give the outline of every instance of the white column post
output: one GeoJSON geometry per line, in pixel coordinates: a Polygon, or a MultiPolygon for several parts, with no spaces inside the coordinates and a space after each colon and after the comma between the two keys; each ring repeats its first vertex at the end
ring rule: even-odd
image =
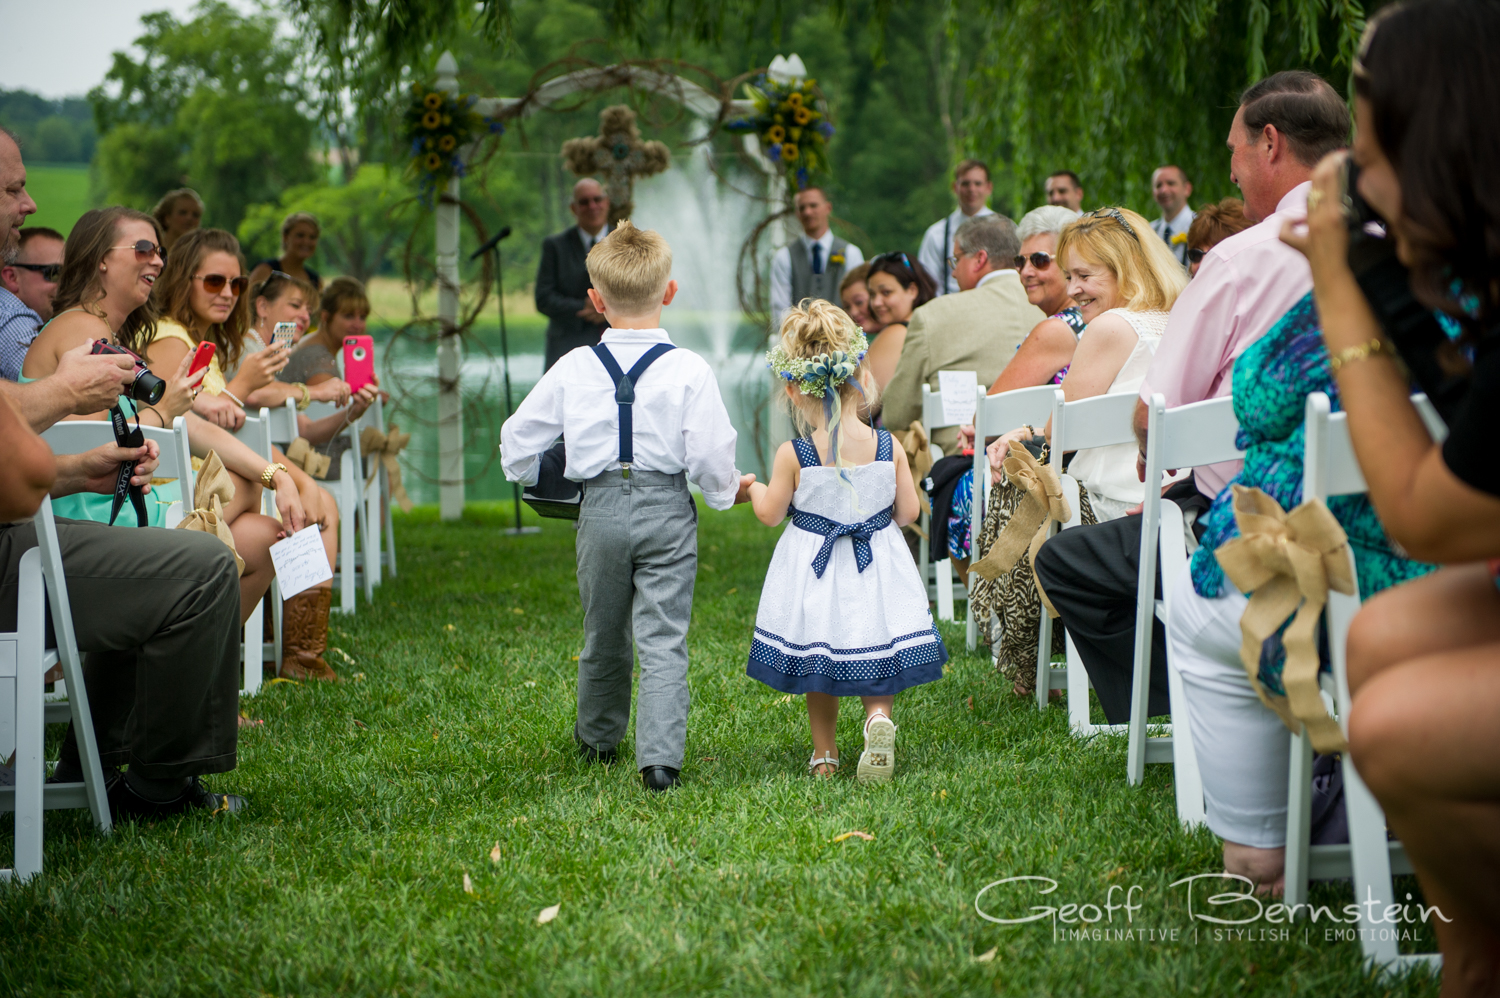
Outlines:
{"type": "MultiPolygon", "coordinates": [[[[460,279],[458,261],[460,234],[458,202],[461,188],[460,179],[454,175],[447,184],[446,195],[436,206],[436,264],[438,288],[438,310],[441,326],[437,355],[438,379],[438,418],[440,515],[442,520],[457,520],[462,516],[465,490],[464,446],[460,374],[463,357],[461,338],[455,331],[458,316],[460,279]]],[[[437,88],[457,94],[457,64],[451,52],[444,51],[437,64],[437,88]]]]}

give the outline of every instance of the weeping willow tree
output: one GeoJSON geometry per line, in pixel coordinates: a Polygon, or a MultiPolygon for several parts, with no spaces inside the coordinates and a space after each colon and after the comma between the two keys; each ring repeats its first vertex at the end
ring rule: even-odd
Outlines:
{"type": "MultiPolygon", "coordinates": [[[[1358,0],[944,0],[924,8],[941,51],[931,62],[937,105],[953,160],[975,154],[994,165],[995,207],[1015,213],[1039,203],[1045,175],[1069,168],[1083,177],[1089,204],[1117,203],[1150,209],[1149,174],[1164,161],[1183,166],[1195,183],[1194,204],[1231,193],[1224,143],[1240,90],[1268,73],[1289,68],[1311,68],[1342,89],[1366,14],[1358,0]]],[[[283,0],[332,66],[351,67],[340,76],[358,92],[362,82],[380,82],[384,93],[405,66],[430,66],[438,51],[463,34],[506,52],[515,41],[514,0],[283,0]]],[[[835,22],[856,28],[877,64],[918,12],[886,0],[813,0],[795,7],[775,0],[592,0],[617,41],[653,55],[684,44],[698,50],[748,50],[769,36],[778,42],[812,14],[832,14],[835,22]]]]}

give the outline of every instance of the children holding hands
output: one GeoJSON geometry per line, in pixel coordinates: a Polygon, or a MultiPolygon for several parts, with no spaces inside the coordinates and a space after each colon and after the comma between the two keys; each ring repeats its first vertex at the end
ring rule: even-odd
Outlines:
{"type": "Polygon", "coordinates": [[[590,302],[610,322],[597,347],[577,347],[551,367],[501,428],[502,465],[508,480],[535,485],[543,455],[562,435],[566,454],[565,478],[584,484],[577,534],[578,583],[585,616],[585,644],[579,658],[576,741],[586,759],[611,762],[629,724],[634,650],[640,657],[635,759],[646,788],[660,792],[677,785],[684,755],[689,698],[686,643],[697,564],[697,509],[687,483],[698,485],[708,506],[721,511],[745,500],[753,475],[741,476],[734,465],[736,437],[711,367],[693,351],[675,348],[661,324],[661,311],[676,295],[670,248],[660,234],[623,222],[589,252],[590,302]]]}
{"type": "Polygon", "coordinates": [[[753,483],[747,487],[757,517],[768,526],[776,526],[790,513],[793,527],[784,531],[773,554],[760,604],[746,673],[779,691],[806,696],[814,750],[808,769],[818,776],[830,776],[839,768],[836,729],[839,696],[860,696],[865,710],[864,745],[856,773],[861,782],[886,782],[894,777],[896,728],[891,717],[896,692],[939,679],[948,656],[928,609],[927,593],[899,528],[916,520],[920,505],[903,449],[894,446],[889,432],[863,423],[858,413],[873,404],[874,380],[861,363],[869,344],[845,312],[824,300],[807,300],[784,315],[780,344],[767,353],[770,366],[781,377],[795,418],[810,434],[782,445],[776,454],[769,484],[753,483]]]}

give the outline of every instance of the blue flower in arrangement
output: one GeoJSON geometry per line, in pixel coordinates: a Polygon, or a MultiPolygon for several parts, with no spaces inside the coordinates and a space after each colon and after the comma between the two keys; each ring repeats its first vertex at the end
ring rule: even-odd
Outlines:
{"type": "Polygon", "coordinates": [[[808,186],[809,180],[809,175],[806,167],[798,167],[796,174],[796,179],[799,189],[804,189],[808,186]]]}
{"type": "Polygon", "coordinates": [[[823,120],[817,124],[816,128],[825,138],[831,138],[835,132],[835,128],[828,120],[823,120]]]}
{"type": "Polygon", "coordinates": [[[868,339],[854,326],[850,352],[835,351],[810,358],[792,358],[779,343],[766,353],[767,366],[778,376],[787,382],[796,384],[804,395],[821,398],[854,376],[868,349],[868,339]]]}
{"type": "Polygon", "coordinates": [[[774,163],[780,161],[781,157],[781,144],[777,143],[772,145],[767,148],[766,153],[767,158],[774,163]]]}

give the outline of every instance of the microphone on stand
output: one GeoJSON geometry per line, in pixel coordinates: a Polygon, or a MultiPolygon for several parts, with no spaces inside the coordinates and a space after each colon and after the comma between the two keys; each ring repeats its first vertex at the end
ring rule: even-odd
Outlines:
{"type": "Polygon", "coordinates": [[[470,260],[478,259],[479,257],[496,248],[497,244],[512,234],[512,228],[508,225],[503,227],[489,240],[473,252],[470,257],[470,260]]]}

